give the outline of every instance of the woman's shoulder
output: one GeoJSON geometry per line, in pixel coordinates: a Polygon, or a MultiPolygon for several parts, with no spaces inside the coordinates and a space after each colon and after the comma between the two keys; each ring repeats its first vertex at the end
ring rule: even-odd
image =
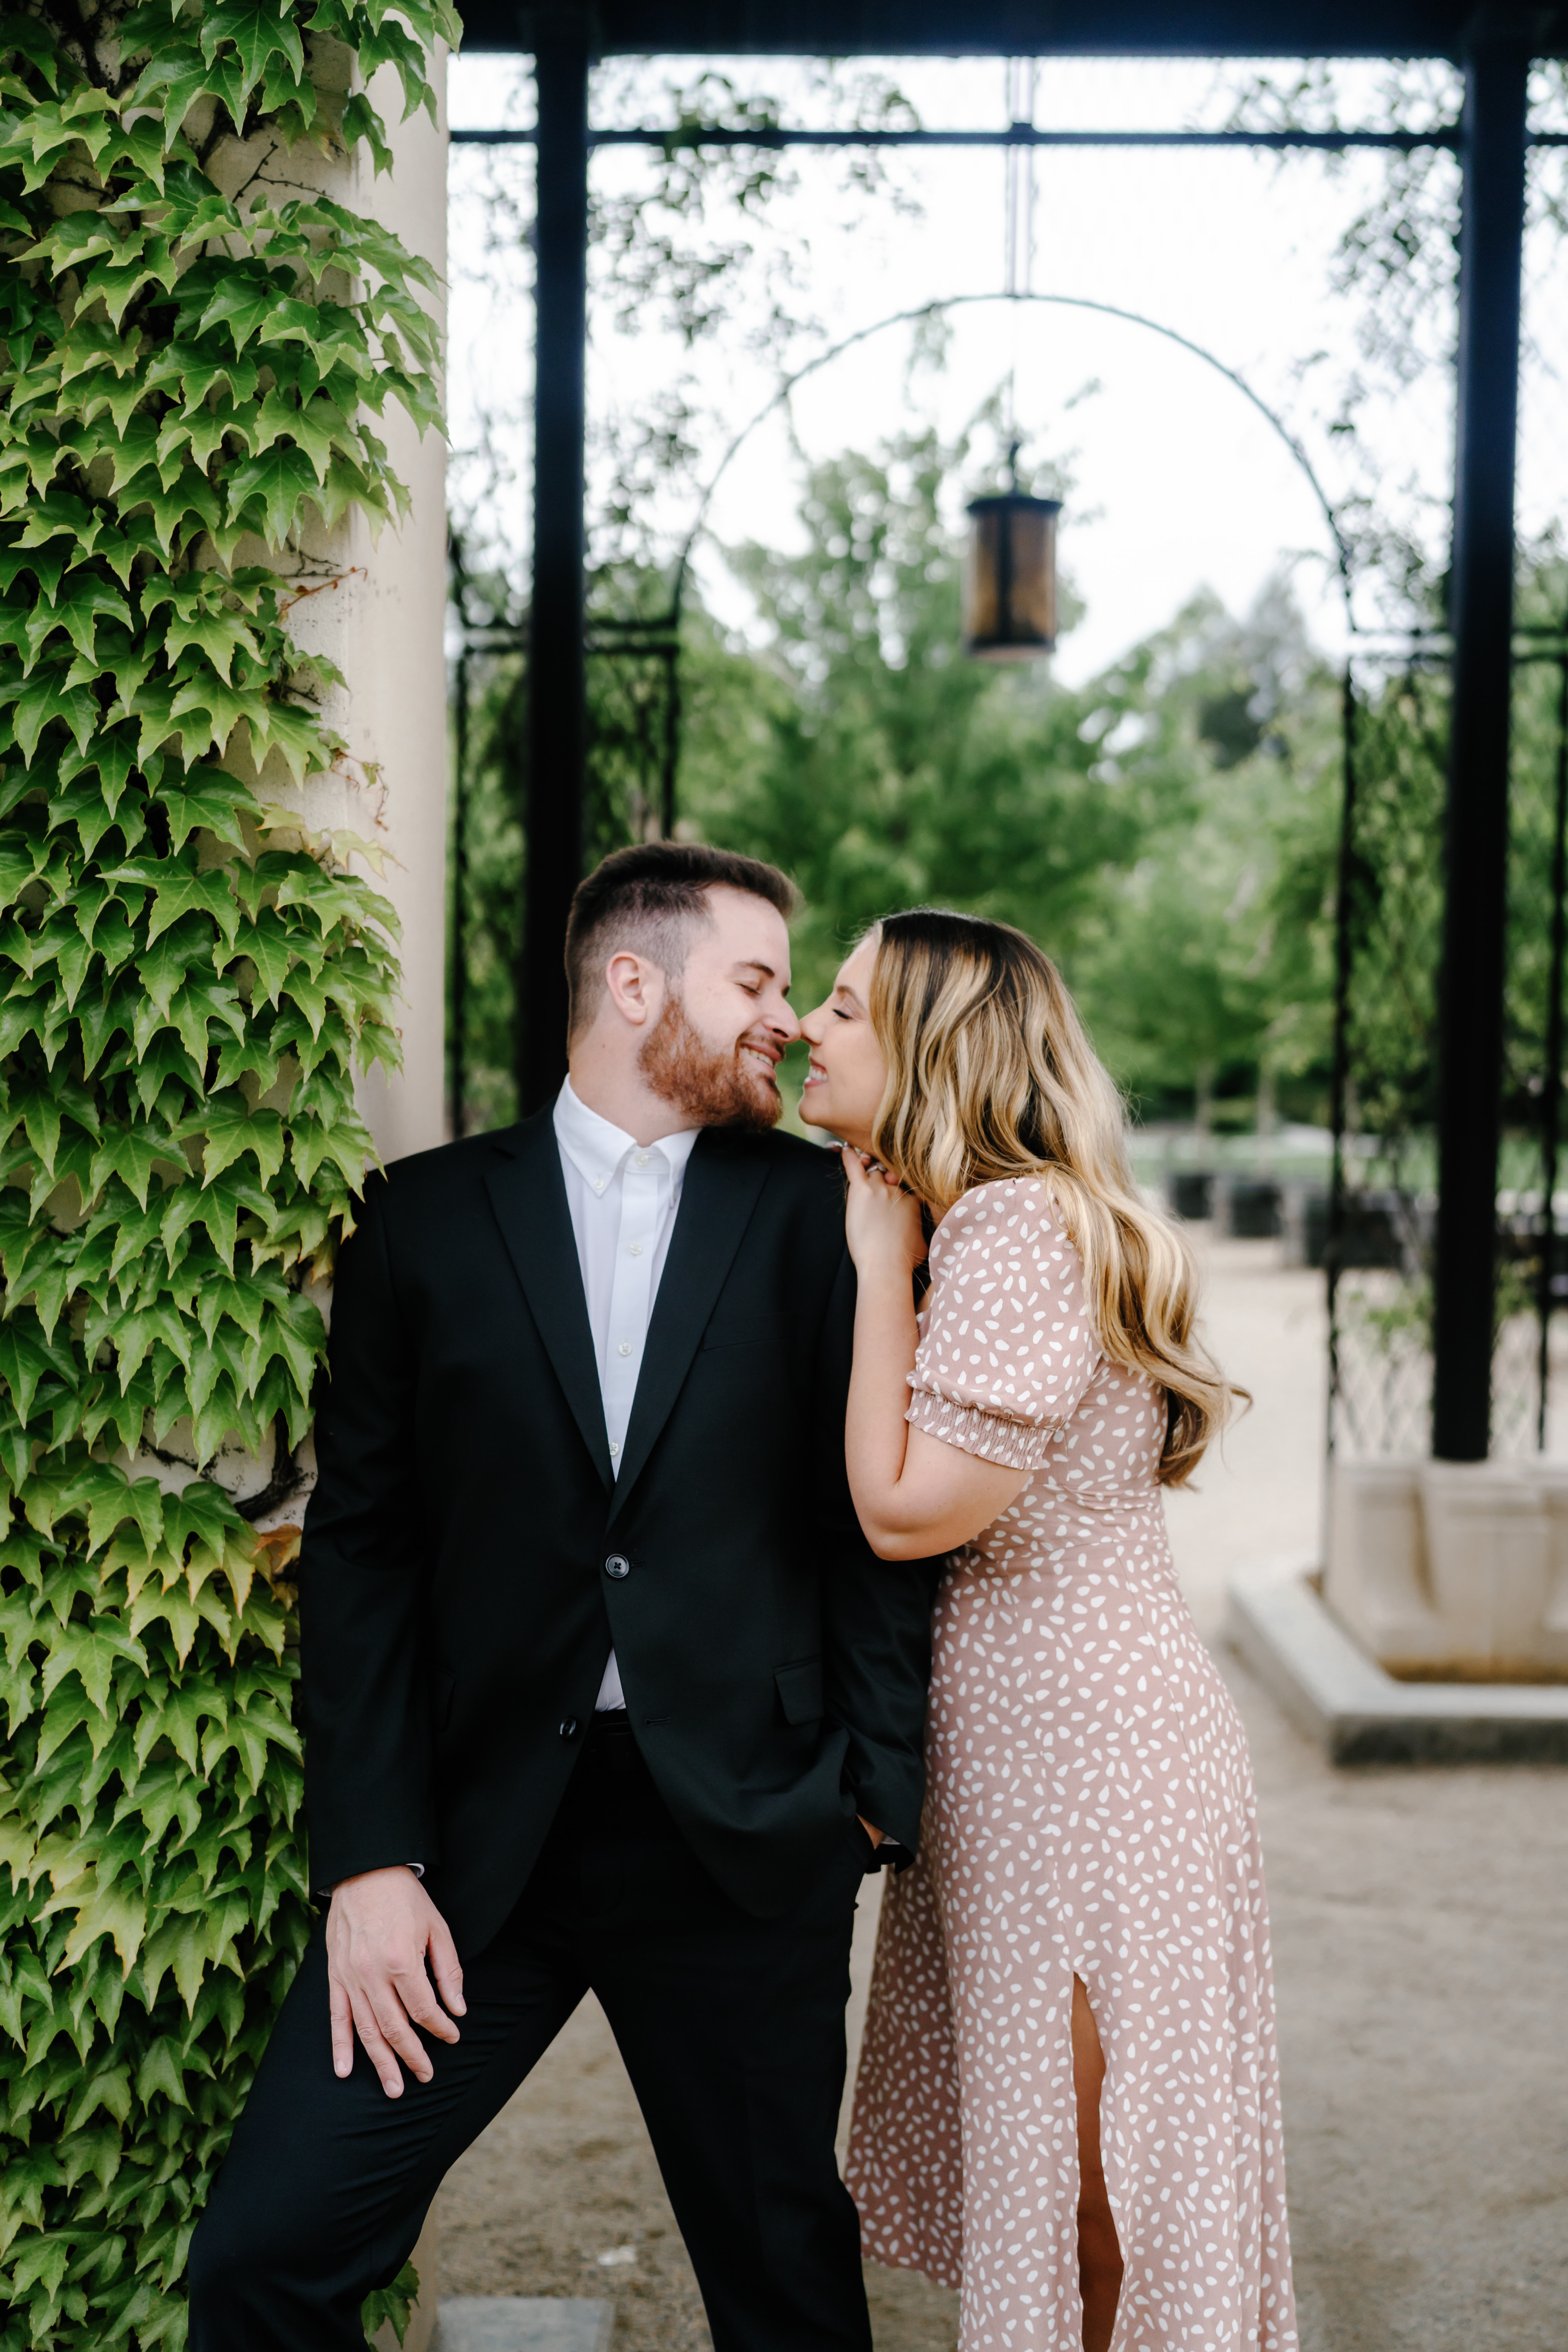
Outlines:
{"type": "Polygon", "coordinates": [[[1034,1175],[1020,1175],[977,1184],[964,1192],[942,1220],[931,1244],[931,1266],[933,1282],[963,1269],[984,1267],[992,1275],[1023,1280],[1026,1287],[1053,1289],[1082,1278],[1079,1254],[1065,1226],[1048,1180],[1034,1175]]]}
{"type": "Polygon", "coordinates": [[[1024,1174],[973,1186],[956,1202],[936,1232],[931,1253],[932,1313],[943,1326],[954,1323],[961,1333],[1007,1330],[1015,1349],[1031,1331],[1050,1352],[1080,1337],[1090,1345],[1093,1331],[1084,1314],[1083,1269],[1079,1251],[1066,1230],[1048,1180],[1024,1174]]]}
{"type": "Polygon", "coordinates": [[[992,1237],[1018,1243],[1048,1234],[1067,1240],[1067,1234],[1048,1180],[1029,1173],[991,1181],[969,1188],[944,1215],[937,1230],[937,1239],[968,1243],[992,1237]]]}

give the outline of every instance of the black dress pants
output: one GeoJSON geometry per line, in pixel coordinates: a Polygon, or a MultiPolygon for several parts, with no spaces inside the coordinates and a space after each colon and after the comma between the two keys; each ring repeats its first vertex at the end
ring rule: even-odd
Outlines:
{"type": "Polygon", "coordinates": [[[855,2208],[837,2172],[833,2145],[847,2063],[844,2024],[854,1903],[868,1848],[855,1822],[847,1822],[842,1853],[807,1899],[781,1919],[758,1920],[732,1903],[699,1863],[668,1815],[622,1715],[596,1718],[535,1872],[496,1941],[465,1966],[466,2012],[456,2046],[425,2038],[435,2074],[388,2100],[359,2045],[346,2081],[331,2071],[325,1945],[317,1932],[282,2011],[190,2253],[191,2352],[364,2352],[359,2306],[406,2261],[441,2179],[523,2081],[590,1987],[600,1998],[632,2080],[701,2290],[716,2352],[871,2352],[855,2208]]]}

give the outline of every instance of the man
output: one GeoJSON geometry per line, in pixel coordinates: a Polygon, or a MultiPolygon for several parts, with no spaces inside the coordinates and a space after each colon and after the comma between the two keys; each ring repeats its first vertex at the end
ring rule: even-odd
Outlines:
{"type": "Polygon", "coordinates": [[[510,1129],[405,1160],[368,1188],[360,1228],[342,1255],[300,1586],[310,1871],[331,1906],[286,2003],[192,2252],[192,2352],[362,2352],[359,2304],[405,2261],[441,2178],[514,2091],[591,1986],[601,1999],[631,2074],[702,2290],[717,2352],[869,2351],[856,2215],[834,2166],[853,1900],[884,1833],[912,1852],[919,1830],[931,1576],[874,1559],[851,1512],[842,1452],[854,1297],[836,1159],[770,1129],[781,1109],[773,1070],[799,1026],[788,1004],[790,884],[754,860],[668,842],[618,852],[580,887],[569,922],[570,1077],[552,1108],[510,1129]]]}

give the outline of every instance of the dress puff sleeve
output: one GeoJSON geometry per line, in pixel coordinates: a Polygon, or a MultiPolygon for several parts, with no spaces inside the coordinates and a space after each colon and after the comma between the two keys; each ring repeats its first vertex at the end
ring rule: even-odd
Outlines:
{"type": "Polygon", "coordinates": [[[1076,1409],[1102,1356],[1099,1335],[1087,1311],[1080,1255],[1057,1219],[1047,1186],[1037,1178],[1016,1178],[978,1186],[963,1195],[941,1222],[931,1249],[931,1285],[923,1310],[907,1421],[931,1436],[1004,1466],[1032,1471],[1041,1466],[1051,1441],[1076,1409]]]}

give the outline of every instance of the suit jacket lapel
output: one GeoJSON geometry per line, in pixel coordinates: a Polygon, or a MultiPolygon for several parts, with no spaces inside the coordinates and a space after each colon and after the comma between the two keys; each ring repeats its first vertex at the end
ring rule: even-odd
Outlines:
{"type": "Polygon", "coordinates": [[[602,1481],[608,1489],[613,1483],[598,1372],[556,1139],[550,1111],[545,1109],[497,1140],[497,1157],[485,1180],[505,1244],[546,1349],[602,1481]]]}
{"type": "Polygon", "coordinates": [[[767,1153],[753,1141],[720,1129],[708,1129],[700,1137],[688,1164],[680,1203],[650,1323],[611,1514],[613,1521],[653,1449],[682,1386],[767,1175],[767,1153]]]}

